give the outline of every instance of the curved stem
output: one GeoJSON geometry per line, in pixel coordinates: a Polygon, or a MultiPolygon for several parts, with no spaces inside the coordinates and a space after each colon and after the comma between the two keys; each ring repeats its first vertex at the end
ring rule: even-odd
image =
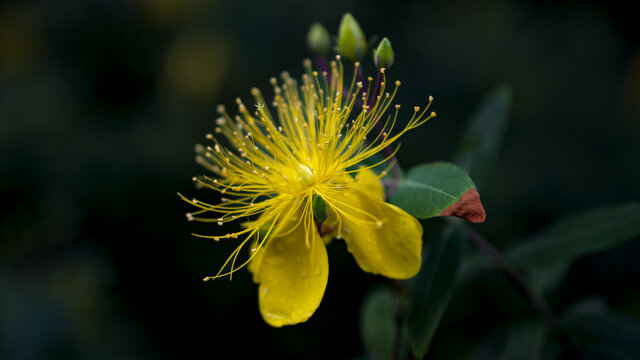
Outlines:
{"type": "Polygon", "coordinates": [[[543,316],[545,323],[549,328],[556,329],[559,327],[559,322],[557,317],[546,302],[543,297],[537,295],[531,288],[525,279],[516,268],[509,264],[503,254],[494,247],[478,233],[473,229],[468,227],[468,240],[482,253],[492,260],[493,264],[505,272],[509,280],[514,284],[521,294],[529,303],[535,309],[543,316]]]}

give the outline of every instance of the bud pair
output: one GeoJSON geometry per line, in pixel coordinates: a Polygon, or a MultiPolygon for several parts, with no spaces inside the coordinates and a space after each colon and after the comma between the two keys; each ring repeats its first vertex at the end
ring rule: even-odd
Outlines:
{"type": "MultiPolygon", "coordinates": [[[[359,24],[351,14],[346,13],[342,18],[339,26],[336,49],[338,53],[353,62],[361,60],[365,54],[368,46],[366,38],[359,24]]],[[[315,55],[320,56],[327,55],[330,49],[331,40],[328,31],[319,23],[314,23],[309,30],[307,37],[307,42],[310,49],[315,55]]],[[[389,40],[385,36],[373,52],[374,62],[378,68],[389,68],[393,65],[394,59],[394,53],[389,40]]]]}

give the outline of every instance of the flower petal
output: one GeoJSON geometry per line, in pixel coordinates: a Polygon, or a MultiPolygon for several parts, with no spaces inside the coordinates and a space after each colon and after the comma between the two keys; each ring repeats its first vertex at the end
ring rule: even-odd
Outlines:
{"type": "Polygon", "coordinates": [[[365,271],[398,279],[405,279],[413,276],[419,271],[421,264],[422,238],[423,229],[418,221],[403,210],[395,206],[374,198],[363,191],[355,190],[345,194],[340,203],[334,203],[339,210],[338,215],[342,221],[341,236],[345,239],[348,249],[354,256],[360,267],[365,271]],[[372,217],[365,218],[364,211],[375,218],[371,224],[372,217]],[[381,222],[383,226],[376,226],[375,219],[381,222]],[[367,224],[357,219],[368,220],[367,224]]]}
{"type": "Polygon", "coordinates": [[[313,234],[310,239],[310,248],[306,248],[304,223],[303,221],[291,232],[281,237],[274,237],[269,240],[267,247],[261,250],[262,254],[253,261],[258,261],[251,269],[254,274],[254,281],[260,284],[259,289],[259,305],[262,316],[267,323],[275,327],[294,324],[306,321],[314,312],[320,304],[326,287],[328,276],[328,264],[326,248],[315,228],[310,229],[313,234]]]}
{"type": "Polygon", "coordinates": [[[372,197],[379,200],[384,200],[385,194],[384,187],[381,181],[377,177],[375,173],[371,169],[363,168],[359,170],[356,181],[358,188],[368,194],[372,197]]]}

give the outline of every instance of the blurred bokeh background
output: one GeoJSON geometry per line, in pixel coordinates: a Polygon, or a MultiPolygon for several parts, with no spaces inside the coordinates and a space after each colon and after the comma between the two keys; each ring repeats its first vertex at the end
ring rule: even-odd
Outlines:
{"type": "MultiPolygon", "coordinates": [[[[193,148],[213,127],[216,104],[232,106],[237,95],[248,101],[250,86],[269,89],[268,78],[286,69],[297,77],[302,71],[306,31],[313,21],[321,21],[334,35],[343,12],[352,12],[369,37],[390,37],[397,59],[388,76],[403,80],[399,103],[420,106],[433,94],[438,118],[404,137],[399,159],[405,169],[425,161],[450,160],[470,115],[486,93],[501,83],[512,85],[515,101],[503,151],[482,195],[489,219],[475,228],[501,249],[551,223],[557,216],[582,209],[640,198],[640,41],[635,14],[620,1],[385,1],[329,0],[320,2],[278,1],[137,0],[49,1],[2,1],[0,14],[0,359],[192,358],[196,355],[215,359],[230,351],[239,357],[310,358],[354,358],[364,353],[358,335],[358,313],[364,294],[372,285],[388,281],[362,272],[339,240],[329,245],[330,277],[324,300],[315,315],[305,324],[281,329],[270,328],[259,316],[256,287],[243,270],[232,280],[200,281],[215,272],[235,246],[191,237],[192,232],[213,233],[225,230],[186,221],[184,214],[191,209],[175,193],[214,199],[216,195],[194,189],[191,177],[206,172],[195,163],[193,148]]],[[[490,274],[456,291],[432,346],[431,358],[463,359],[485,338],[509,321],[532,315],[532,311],[500,274],[490,274]]],[[[601,295],[615,309],[640,318],[640,242],[636,240],[619,248],[581,259],[571,267],[561,287],[548,294],[552,307],[559,309],[586,295],[601,295]]],[[[424,222],[428,239],[440,222],[424,222]]],[[[366,73],[375,71],[370,60],[364,64],[366,73]]]]}

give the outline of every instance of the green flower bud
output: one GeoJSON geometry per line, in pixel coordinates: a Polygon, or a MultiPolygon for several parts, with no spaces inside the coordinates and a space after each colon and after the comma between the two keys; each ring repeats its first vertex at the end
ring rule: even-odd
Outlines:
{"type": "Polygon", "coordinates": [[[394,53],[390,41],[385,36],[380,42],[378,46],[374,51],[374,61],[378,69],[384,68],[389,69],[393,65],[394,61],[394,53]]]}
{"type": "Polygon", "coordinates": [[[310,51],[315,55],[325,55],[329,52],[330,48],[331,39],[329,34],[325,27],[321,24],[316,22],[317,23],[313,23],[309,29],[307,36],[307,44],[310,51]]]}
{"type": "Polygon", "coordinates": [[[366,38],[359,24],[350,13],[346,13],[342,18],[338,31],[337,50],[341,55],[354,62],[362,58],[367,50],[367,43],[366,38]]]}
{"type": "Polygon", "coordinates": [[[328,215],[328,208],[326,203],[324,199],[319,195],[315,195],[312,201],[312,206],[314,218],[315,222],[320,225],[327,219],[328,215]]]}

